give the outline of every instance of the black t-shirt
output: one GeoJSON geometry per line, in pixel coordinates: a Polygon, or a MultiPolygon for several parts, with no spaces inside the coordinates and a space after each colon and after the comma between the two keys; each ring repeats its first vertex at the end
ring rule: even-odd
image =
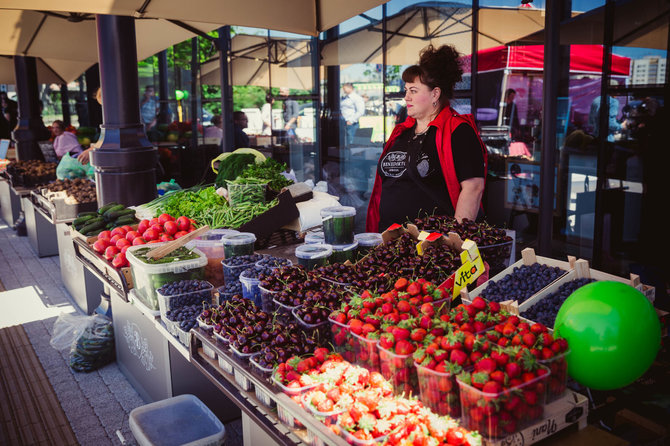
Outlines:
{"type": "MultiPolygon", "coordinates": [[[[424,134],[415,135],[415,127],[408,129],[397,138],[393,145],[382,157],[378,165],[378,173],[383,181],[379,209],[380,220],[378,230],[383,231],[394,223],[403,223],[414,219],[424,214],[446,215],[453,216],[455,211],[450,199],[442,170],[439,161],[436,143],[436,127],[430,126],[424,134]]],[[[456,128],[451,136],[452,154],[457,176],[459,182],[476,177],[484,178],[484,161],[481,146],[473,128],[464,122],[456,128]]]]}

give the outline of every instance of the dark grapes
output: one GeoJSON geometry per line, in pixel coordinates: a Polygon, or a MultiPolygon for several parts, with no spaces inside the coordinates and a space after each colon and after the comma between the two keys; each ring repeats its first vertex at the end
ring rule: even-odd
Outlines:
{"type": "Polygon", "coordinates": [[[544,264],[535,263],[531,265],[524,265],[514,268],[512,273],[508,274],[498,281],[491,281],[486,288],[482,291],[481,296],[488,300],[493,301],[500,302],[508,300],[516,300],[520,304],[560,277],[567,272],[557,267],[551,267],[544,264]]]}
{"type": "Polygon", "coordinates": [[[561,306],[565,301],[574,291],[583,286],[594,281],[595,279],[583,278],[573,280],[569,282],[562,284],[556,292],[547,295],[527,309],[523,313],[524,317],[533,321],[541,323],[548,327],[554,326],[556,316],[561,306]]]}

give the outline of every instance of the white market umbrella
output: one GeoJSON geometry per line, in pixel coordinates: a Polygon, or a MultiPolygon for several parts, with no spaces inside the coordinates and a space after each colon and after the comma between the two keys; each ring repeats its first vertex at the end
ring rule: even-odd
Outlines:
{"type": "MultiPolygon", "coordinates": [[[[668,44],[668,24],[670,13],[670,3],[665,0],[632,0],[624,1],[618,0],[614,6],[614,21],[613,46],[623,46],[667,50],[668,44]]],[[[584,13],[562,22],[560,26],[560,34],[561,44],[567,45],[590,44],[603,45],[605,14],[605,6],[584,13]]],[[[544,32],[536,32],[508,42],[512,44],[540,44],[544,42],[544,32]]]]}
{"type": "Polygon", "coordinates": [[[150,18],[173,19],[189,22],[199,22],[223,25],[233,25],[263,28],[315,36],[319,33],[385,2],[384,0],[246,0],[242,2],[234,0],[198,0],[187,2],[179,0],[1,0],[0,8],[10,9],[39,10],[116,15],[150,18]]]}
{"type": "MultiPolygon", "coordinates": [[[[76,78],[92,64],[79,61],[66,61],[54,59],[45,59],[39,58],[36,60],[37,72],[37,79],[40,84],[57,84],[68,83],[76,78]]],[[[12,56],[0,56],[0,84],[15,84],[14,60],[12,56]]]]}
{"type": "MultiPolygon", "coordinates": [[[[471,5],[452,2],[430,2],[412,5],[387,18],[387,65],[415,64],[418,60],[420,51],[431,43],[436,46],[443,44],[453,44],[461,54],[471,54],[472,9],[471,5]]],[[[482,8],[479,13],[479,24],[478,47],[482,49],[498,46],[506,42],[544,28],[544,11],[532,8],[482,8]]],[[[377,20],[364,27],[342,35],[337,40],[325,45],[322,50],[322,65],[342,65],[358,63],[382,64],[382,20],[377,20]]],[[[301,63],[308,63],[305,58],[301,63]]]]}
{"type": "MultiPolygon", "coordinates": [[[[0,55],[18,55],[42,58],[57,73],[67,82],[73,80],[89,67],[98,62],[97,34],[94,14],[64,14],[47,11],[31,11],[0,9],[0,55]]],[[[136,24],[136,36],[138,60],[144,59],[172,45],[193,37],[194,33],[177,24],[166,20],[150,19],[137,19],[136,24]]],[[[203,32],[211,31],[215,25],[190,22],[186,25],[203,32]]]]}
{"type": "MultiPolygon", "coordinates": [[[[231,85],[251,85],[264,87],[275,86],[285,86],[290,88],[312,90],[312,66],[288,66],[287,61],[302,57],[309,57],[310,49],[310,39],[302,39],[269,38],[265,36],[237,34],[231,40],[231,85]]],[[[200,70],[200,80],[203,85],[220,85],[220,68],[219,59],[215,58],[201,65],[200,70]]]]}

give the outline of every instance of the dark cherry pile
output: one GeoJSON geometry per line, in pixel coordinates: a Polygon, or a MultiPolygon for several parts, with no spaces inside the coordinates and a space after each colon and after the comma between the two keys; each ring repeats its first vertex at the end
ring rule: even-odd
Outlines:
{"type": "Polygon", "coordinates": [[[483,260],[489,264],[491,275],[497,274],[507,267],[510,258],[512,246],[512,238],[508,235],[504,229],[492,226],[485,222],[475,222],[464,218],[460,223],[454,218],[446,216],[439,216],[433,215],[421,218],[417,218],[413,222],[419,229],[427,231],[438,232],[445,234],[453,232],[459,235],[462,240],[469,239],[475,242],[480,249],[480,253],[483,260]]]}
{"type": "Polygon", "coordinates": [[[573,280],[569,282],[562,284],[556,292],[547,295],[523,312],[523,317],[543,324],[548,327],[553,327],[555,322],[556,316],[561,306],[565,301],[574,291],[583,286],[594,281],[594,279],[584,278],[573,280]]]}
{"type": "Polygon", "coordinates": [[[327,322],[328,320],[328,316],[332,313],[334,309],[329,307],[321,306],[301,306],[294,310],[294,314],[303,325],[315,325],[327,322]]]}
{"type": "Polygon", "coordinates": [[[191,279],[189,280],[182,280],[166,284],[160,287],[157,292],[164,296],[176,296],[169,299],[169,308],[180,307],[188,305],[202,305],[203,302],[211,303],[211,292],[212,286],[209,282],[204,280],[191,279]]]}
{"type": "Polygon", "coordinates": [[[292,263],[289,259],[278,257],[268,255],[263,258],[256,263],[256,266],[264,266],[272,268],[276,268],[286,266],[288,266],[292,263]]]}
{"type": "Polygon", "coordinates": [[[486,288],[482,291],[481,296],[488,300],[498,302],[509,300],[516,300],[520,304],[567,272],[558,267],[551,267],[544,264],[535,263],[529,266],[525,265],[514,268],[512,273],[495,282],[491,281],[486,288]]]}
{"type": "Polygon", "coordinates": [[[507,235],[504,229],[492,226],[485,222],[475,222],[464,218],[460,223],[454,218],[446,216],[441,216],[433,215],[415,219],[412,223],[422,230],[446,234],[449,232],[453,232],[457,234],[464,240],[467,238],[475,242],[479,247],[484,246],[495,245],[512,241],[511,237],[507,235]]]}
{"type": "Polygon", "coordinates": [[[367,274],[363,271],[356,269],[354,265],[348,265],[337,263],[317,267],[308,273],[311,277],[322,278],[341,284],[349,285],[356,281],[362,281],[367,278],[367,274]]]}
{"type": "Polygon", "coordinates": [[[180,329],[184,331],[188,331],[197,326],[197,319],[203,310],[202,304],[197,305],[189,305],[178,308],[175,308],[166,312],[166,317],[173,322],[177,322],[180,329]]]}
{"type": "MultiPolygon", "coordinates": [[[[243,354],[249,354],[263,351],[267,354],[271,351],[278,362],[282,362],[282,358],[287,358],[294,354],[305,354],[314,350],[317,346],[316,340],[301,330],[296,322],[281,324],[275,321],[272,315],[262,310],[251,301],[235,295],[231,299],[214,308],[205,310],[200,314],[200,318],[204,323],[214,326],[213,330],[229,341],[232,348],[243,354]],[[265,350],[268,346],[270,350],[265,350]]],[[[264,366],[259,359],[259,365],[264,366]]]]}
{"type": "Polygon", "coordinates": [[[291,266],[287,266],[276,269],[271,274],[259,275],[260,282],[260,286],[271,291],[281,291],[285,289],[287,284],[307,280],[307,274],[304,268],[299,265],[295,265],[291,266]]]}

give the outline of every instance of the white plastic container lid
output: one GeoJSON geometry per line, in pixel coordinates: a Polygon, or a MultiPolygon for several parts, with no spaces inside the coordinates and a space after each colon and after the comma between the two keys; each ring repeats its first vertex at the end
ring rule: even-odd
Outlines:
{"type": "Polygon", "coordinates": [[[184,394],[138,407],[132,410],[129,416],[129,424],[132,432],[139,444],[143,446],[211,445],[217,445],[222,444],[225,436],[225,428],[220,421],[204,403],[193,395],[184,394]]]}
{"type": "Polygon", "coordinates": [[[359,245],[359,241],[354,241],[354,243],[346,245],[331,245],[332,247],[333,252],[344,252],[356,249],[359,245]]]}
{"type": "Polygon", "coordinates": [[[187,247],[191,245],[198,247],[199,246],[208,247],[219,246],[223,246],[221,241],[225,236],[239,234],[239,231],[232,229],[214,229],[209,231],[203,235],[187,243],[187,247]]]}
{"type": "Polygon", "coordinates": [[[260,283],[260,279],[251,277],[247,277],[245,274],[247,270],[245,270],[240,274],[239,278],[240,282],[249,285],[249,286],[258,284],[260,283]]]}
{"type": "Polygon", "coordinates": [[[307,244],[323,244],[325,241],[325,236],[323,231],[318,231],[320,232],[309,232],[305,234],[304,243],[307,244]]]}
{"type": "Polygon", "coordinates": [[[168,242],[162,242],[160,243],[130,246],[126,252],[126,257],[131,266],[147,274],[160,274],[168,272],[178,273],[185,272],[189,270],[205,266],[208,262],[207,257],[203,252],[196,248],[190,250],[199,256],[197,258],[166,263],[153,264],[145,263],[133,254],[139,249],[148,247],[151,249],[164,245],[168,242]]]}
{"type": "Polygon", "coordinates": [[[328,257],[332,254],[333,249],[331,245],[325,244],[303,244],[296,247],[295,252],[296,257],[302,259],[318,259],[328,257]]]}
{"type": "Polygon", "coordinates": [[[247,232],[239,232],[236,234],[230,234],[225,236],[221,239],[224,245],[244,245],[253,243],[257,240],[255,234],[247,232]]]}
{"type": "Polygon", "coordinates": [[[345,217],[352,217],[356,215],[356,210],[354,207],[346,206],[332,206],[334,207],[329,207],[321,209],[320,214],[322,219],[330,217],[332,218],[345,217]]]}
{"type": "Polygon", "coordinates": [[[354,239],[358,242],[360,246],[368,247],[372,247],[377,246],[383,243],[382,235],[380,233],[369,232],[365,233],[354,234],[354,239]]]}

